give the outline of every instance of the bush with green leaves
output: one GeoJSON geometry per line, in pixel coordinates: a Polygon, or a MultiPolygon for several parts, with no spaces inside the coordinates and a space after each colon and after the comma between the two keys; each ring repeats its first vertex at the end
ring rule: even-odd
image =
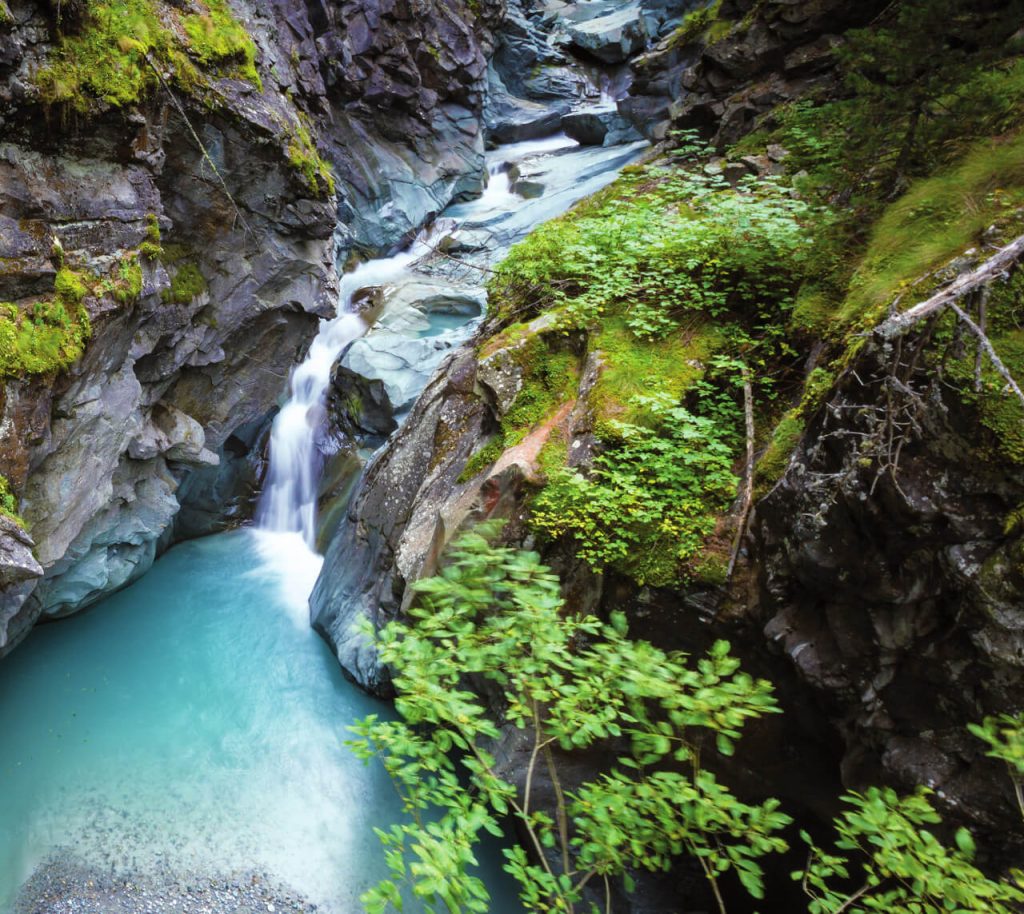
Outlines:
{"type": "Polygon", "coordinates": [[[806,868],[792,875],[801,882],[810,899],[809,914],[868,914],[873,911],[888,914],[1014,914],[1024,902],[1024,883],[1016,873],[1013,882],[991,879],[974,864],[975,846],[972,836],[964,827],[955,832],[955,848],[946,847],[928,828],[942,821],[928,799],[929,791],[922,788],[911,796],[900,797],[891,789],[872,788],[863,793],[849,793],[843,798],[850,808],[837,816],[835,851],[818,847],[806,832],[801,833],[811,852],[806,868]]]}
{"type": "Polygon", "coordinates": [[[491,298],[507,309],[535,305],[560,309],[565,327],[586,328],[611,312],[623,314],[630,329],[639,338],[660,338],[675,330],[687,314],[718,318],[735,311],[755,325],[774,320],[790,307],[811,247],[809,221],[822,215],[769,179],[748,179],[736,188],[720,177],[689,169],[649,166],[621,181],[615,191],[565,218],[548,223],[515,248],[499,267],[491,285],[491,298]]]}
{"type": "Polygon", "coordinates": [[[379,658],[393,669],[400,720],[387,722],[371,716],[354,725],[353,749],[365,760],[380,756],[402,797],[409,820],[378,831],[392,877],[363,895],[363,902],[370,914],[403,907],[403,893],[412,893],[428,911],[487,911],[488,891],[474,872],[474,849],[484,831],[503,838],[502,819],[514,816],[528,847],[507,847],[505,868],[518,882],[525,909],[536,912],[594,911],[610,902],[614,879],[632,891],[630,872],[666,870],[680,855],[690,855],[704,872],[723,912],[718,882],[729,872],[755,897],[763,896],[762,858],[786,849],[779,833],[790,821],[774,799],[751,805],[736,798],[700,761],[704,746],[730,755],[746,721],[777,710],[769,684],[744,674],[723,641],[698,660],[627,637],[625,618],[616,613],[608,623],[566,611],[557,579],[534,554],[491,545],[479,532],[458,539],[440,576],[416,584],[420,600],[406,622],[391,622],[378,635],[379,658]],[[560,782],[561,755],[599,746],[608,750],[608,768],[572,790],[560,782]],[[496,758],[496,743],[518,731],[525,740],[522,790],[517,790],[496,758]],[[555,808],[538,806],[537,782],[544,769],[555,808]]]}
{"type": "Polygon", "coordinates": [[[577,555],[598,571],[607,565],[632,576],[641,584],[672,585],[687,577],[687,566],[701,553],[705,540],[736,495],[738,481],[732,469],[736,452],[739,411],[733,402],[725,399],[719,415],[698,416],[661,398],[645,398],[645,407],[653,428],[611,420],[602,436],[609,448],[595,458],[587,476],[575,469],[561,467],[550,471],[547,484],[533,502],[530,523],[534,529],[551,538],[571,537],[577,555]]]}
{"type": "Polygon", "coordinates": [[[969,725],[970,732],[989,745],[988,756],[1003,761],[1007,766],[1014,788],[1019,808],[1024,817],[1024,711],[1012,715],[1008,714],[986,717],[982,723],[969,725]]]}

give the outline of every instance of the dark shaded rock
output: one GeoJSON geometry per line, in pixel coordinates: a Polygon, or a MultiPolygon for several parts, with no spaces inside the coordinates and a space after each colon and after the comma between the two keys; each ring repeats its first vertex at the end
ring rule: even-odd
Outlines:
{"type": "Polygon", "coordinates": [[[617,145],[642,139],[640,134],[634,130],[629,121],[620,114],[614,106],[573,112],[562,117],[561,126],[563,131],[582,145],[617,145]]]}
{"type": "Polygon", "coordinates": [[[572,100],[563,99],[538,101],[517,97],[508,91],[500,75],[491,69],[488,100],[485,116],[489,144],[494,145],[519,142],[546,136],[558,131],[563,116],[571,110],[572,100]]]}
{"type": "Polygon", "coordinates": [[[583,111],[568,114],[562,117],[561,122],[562,130],[571,138],[583,145],[602,145],[609,130],[608,119],[596,111],[583,111]]]}
{"type": "Polygon", "coordinates": [[[874,413],[866,404],[885,402],[884,386],[893,356],[869,346],[811,423],[783,479],[756,507],[756,563],[761,575],[760,616],[767,637],[782,651],[829,712],[844,742],[843,777],[850,787],[885,781],[907,791],[922,783],[933,787],[952,814],[995,836],[999,847],[1022,846],[1024,838],[1006,774],[983,756],[985,747],[965,727],[989,714],[1024,707],[1024,612],[1019,597],[1024,581],[1016,558],[1020,535],[1006,532],[1005,517],[1024,500],[1024,474],[978,451],[975,418],[926,369],[917,369],[906,382],[924,407],[915,414],[918,431],[902,443],[898,472],[878,474],[875,461],[863,458],[857,447],[874,413]]]}
{"type": "Polygon", "coordinates": [[[756,4],[751,0],[724,0],[719,12],[720,18],[739,25],[709,45],[680,46],[672,34],[634,63],[633,96],[622,103],[621,110],[645,136],[662,139],[670,126],[699,130],[721,147],[729,146],[752,128],[756,119],[779,104],[806,94],[813,85],[829,85],[835,65],[833,50],[844,30],[868,24],[886,4],[880,0],[850,5],[839,0],[772,0],[756,4]]]}
{"type": "Polygon", "coordinates": [[[345,434],[355,437],[366,435],[385,437],[397,428],[392,405],[383,381],[376,379],[369,379],[338,362],[333,371],[328,408],[333,418],[345,434]]]}

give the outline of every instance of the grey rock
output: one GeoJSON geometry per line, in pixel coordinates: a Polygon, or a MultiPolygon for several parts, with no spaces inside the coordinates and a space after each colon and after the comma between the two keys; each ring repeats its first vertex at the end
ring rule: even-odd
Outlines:
{"type": "Polygon", "coordinates": [[[582,15],[568,26],[567,32],[574,47],[608,64],[620,63],[627,60],[645,47],[648,38],[638,3],[620,4],[601,4],[596,2],[577,5],[576,9],[582,11],[582,15]],[[601,15],[588,19],[582,18],[592,10],[603,6],[610,8],[601,15]]]}
{"type": "Polygon", "coordinates": [[[17,523],[0,513],[0,658],[4,655],[17,640],[26,625],[32,622],[23,617],[22,609],[44,572],[42,567],[34,557],[32,550],[34,544],[30,536],[17,523]]]}
{"type": "Polygon", "coordinates": [[[642,138],[626,118],[622,116],[614,105],[607,105],[573,112],[562,117],[561,126],[563,131],[582,145],[611,146],[634,142],[642,138]]]}
{"type": "Polygon", "coordinates": [[[338,364],[334,368],[328,406],[329,411],[344,433],[352,437],[367,435],[385,437],[398,427],[394,417],[394,410],[385,385],[382,380],[368,378],[342,364],[338,364]]]}
{"type": "Polygon", "coordinates": [[[388,250],[450,202],[483,186],[482,112],[492,28],[505,12],[500,0],[433,2],[429,13],[412,17],[404,7],[352,0],[331,7],[284,0],[268,4],[234,3],[258,46],[265,90],[225,78],[211,88],[216,104],[193,106],[187,95],[188,126],[173,108],[158,126],[139,111],[112,111],[92,122],[52,122],[47,138],[35,134],[41,118],[29,75],[46,54],[55,10],[40,6],[0,32],[0,124],[1,295],[5,300],[51,293],[55,274],[50,248],[59,241],[70,265],[106,276],[145,239],[149,213],[158,216],[165,242],[185,252],[173,264],[147,263],[140,299],[125,305],[105,296],[86,299],[95,332],[83,359],[56,380],[7,381],[0,396],[0,469],[21,497],[45,579],[28,600],[26,582],[1,587],[5,615],[62,615],[83,607],[140,575],[173,538],[217,530],[246,516],[262,463],[261,438],[293,364],[301,358],[322,317],[332,314],[337,294],[334,249],[388,250]],[[335,169],[338,197],[317,197],[288,160],[290,139],[303,123],[335,169]],[[187,261],[199,268],[208,288],[186,304],[162,301],[172,273],[187,261]],[[195,147],[193,127],[227,187],[210,179],[210,164],[195,147]]]}
{"type": "Polygon", "coordinates": [[[922,367],[905,383],[922,398],[915,432],[902,443],[897,479],[862,458],[856,443],[874,413],[863,405],[882,401],[891,357],[869,344],[832,392],[828,404],[811,420],[782,480],[756,507],[754,527],[765,635],[789,660],[810,689],[823,698],[845,747],[842,772],[848,785],[886,782],[907,790],[927,782],[956,815],[1024,840],[1005,793],[991,786],[1003,783],[1001,775],[983,756],[984,745],[967,735],[967,725],[991,713],[1024,705],[1024,614],[1019,597],[1023,582],[1012,554],[1018,537],[1004,535],[1004,517],[1024,499],[1024,475],[978,453],[970,414],[922,367]],[[815,442],[826,434],[830,443],[826,449],[815,442]]]}

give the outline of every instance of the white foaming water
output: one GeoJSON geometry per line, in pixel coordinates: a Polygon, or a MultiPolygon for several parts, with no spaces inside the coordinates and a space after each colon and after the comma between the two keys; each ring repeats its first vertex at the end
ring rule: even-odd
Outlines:
{"type": "MultiPolygon", "coordinates": [[[[332,320],[323,322],[306,358],[292,373],[289,398],[275,419],[271,432],[269,469],[258,512],[258,526],[262,531],[298,535],[281,539],[277,545],[285,554],[292,554],[300,568],[310,563],[303,553],[312,553],[315,540],[316,508],[321,464],[316,440],[323,424],[326,394],[333,366],[348,344],[366,332],[368,326],[352,309],[353,296],[361,289],[393,282],[413,263],[429,251],[429,236],[423,234],[408,249],[390,257],[367,261],[342,277],[339,298],[339,314],[332,320]]],[[[266,552],[273,552],[275,547],[269,545],[266,552]]]]}

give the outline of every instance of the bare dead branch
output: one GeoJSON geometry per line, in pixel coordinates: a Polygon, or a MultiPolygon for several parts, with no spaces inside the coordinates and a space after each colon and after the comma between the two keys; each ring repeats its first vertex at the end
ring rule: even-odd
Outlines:
{"type": "Polygon", "coordinates": [[[726,575],[726,583],[731,580],[745,534],[753,500],[753,481],[755,462],[755,432],[752,385],[749,370],[744,370],[744,407],[746,434],[746,458],[742,488],[740,513],[735,537],[726,575]]]}
{"type": "Polygon", "coordinates": [[[948,286],[928,299],[897,315],[889,318],[877,327],[874,332],[886,340],[900,335],[919,321],[958,301],[971,292],[990,283],[1013,267],[1024,255],[1024,235],[1021,235],[984,262],[976,269],[959,277],[948,286]]]}

